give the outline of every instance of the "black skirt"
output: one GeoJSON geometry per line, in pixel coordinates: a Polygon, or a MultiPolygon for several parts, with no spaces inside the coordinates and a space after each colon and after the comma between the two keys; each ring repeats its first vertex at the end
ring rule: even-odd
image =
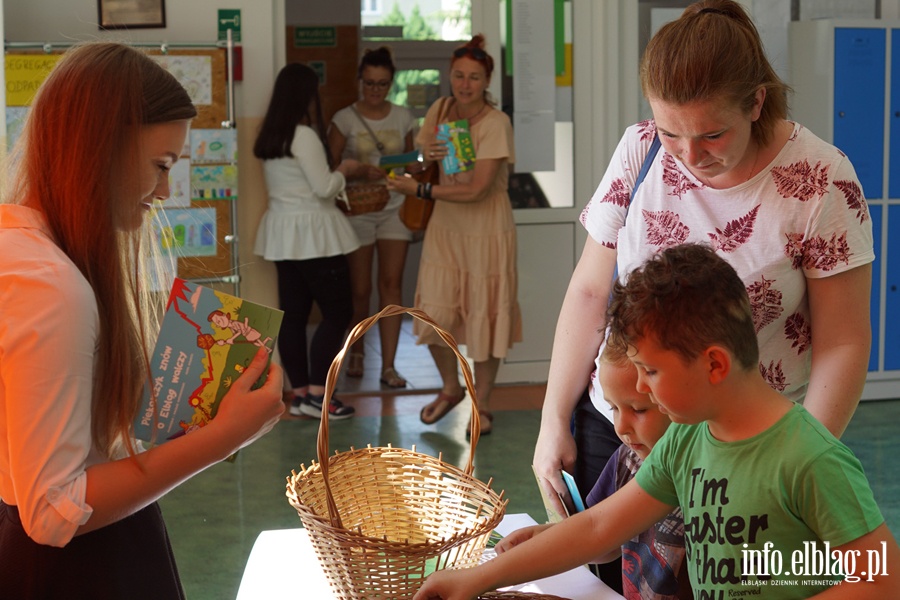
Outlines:
{"type": "Polygon", "coordinates": [[[100,529],[75,537],[63,548],[38,544],[26,535],[20,521],[17,507],[0,503],[0,599],[37,599],[103,600],[133,599],[174,600],[185,598],[166,529],[159,506],[155,503],[122,520],[100,529]]]}

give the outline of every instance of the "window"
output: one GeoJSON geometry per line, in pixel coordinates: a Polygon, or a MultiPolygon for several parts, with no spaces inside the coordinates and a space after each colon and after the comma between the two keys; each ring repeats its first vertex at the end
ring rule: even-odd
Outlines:
{"type": "Polygon", "coordinates": [[[383,0],[361,0],[361,14],[365,16],[381,16],[383,9],[383,0]]]}
{"type": "Polygon", "coordinates": [[[456,41],[469,39],[471,35],[471,0],[362,0],[361,20],[363,28],[363,39],[368,40],[390,39],[456,41]],[[373,9],[377,3],[378,10],[373,9]]]}

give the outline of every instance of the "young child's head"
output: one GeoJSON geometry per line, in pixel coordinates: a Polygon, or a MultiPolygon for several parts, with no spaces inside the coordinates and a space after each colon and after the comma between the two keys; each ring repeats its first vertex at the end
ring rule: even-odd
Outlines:
{"type": "Polygon", "coordinates": [[[601,355],[598,375],[605,399],[613,409],[615,431],[620,439],[634,451],[641,459],[645,459],[658,440],[662,437],[671,422],[668,416],[661,412],[648,394],[637,391],[637,371],[634,365],[618,347],[607,345],[601,355]]]}
{"type": "Polygon", "coordinates": [[[608,344],[627,354],[638,366],[639,388],[652,393],[653,398],[679,422],[669,404],[660,396],[663,390],[678,396],[698,385],[707,375],[698,359],[709,354],[711,348],[724,352],[731,367],[745,371],[758,369],[758,347],[748,295],[743,283],[733,268],[707,245],[685,244],[660,251],[628,275],[626,283],[617,282],[614,286],[608,312],[609,338],[608,344]]]}

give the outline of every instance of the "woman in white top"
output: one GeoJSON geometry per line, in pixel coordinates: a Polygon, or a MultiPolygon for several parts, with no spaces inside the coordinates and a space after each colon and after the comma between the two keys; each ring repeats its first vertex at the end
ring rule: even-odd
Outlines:
{"type": "MultiPolygon", "coordinates": [[[[332,171],[323,134],[317,75],[309,66],[296,63],[285,66],[277,76],[271,100],[254,147],[254,155],[263,161],[269,204],[257,231],[255,253],[276,264],[279,298],[284,317],[278,343],[280,355],[295,396],[290,409],[292,415],[320,416],[328,368],[341,346],[353,313],[347,255],[359,247],[357,236],[333,200],[345,188],[345,176],[358,171],[362,165],[356,160],[345,160],[332,171]],[[314,301],[323,316],[307,351],[306,329],[314,301]]],[[[344,419],[353,415],[354,409],[332,397],[328,410],[331,419],[344,419]]]]}
{"type": "Polygon", "coordinates": [[[133,438],[133,421],[140,407],[165,297],[149,287],[146,255],[153,246],[152,206],[169,195],[168,173],[182,152],[189,123],[197,113],[185,89],[153,59],[130,47],[112,43],[89,43],[68,50],[36,94],[16,152],[16,169],[0,209],[0,534],[0,598],[110,598],[185,598],[158,499],[193,475],[221,461],[273,428],[283,414],[281,368],[273,364],[261,389],[249,390],[266,368],[268,353],[261,349],[222,400],[215,419],[196,431],[143,451],[133,438]]]}
{"type": "MultiPolygon", "coordinates": [[[[393,104],[386,99],[394,78],[395,68],[390,51],[386,46],[373,50],[367,50],[360,61],[358,72],[361,90],[360,99],[334,114],[328,134],[328,140],[334,163],[342,158],[354,158],[371,166],[366,179],[384,179],[384,174],[378,167],[381,156],[405,153],[414,150],[413,132],[415,121],[409,109],[393,104]]],[[[413,235],[400,220],[398,213],[405,197],[393,191],[388,203],[382,210],[349,217],[362,246],[349,255],[354,308],[353,323],[359,322],[369,316],[372,287],[372,268],[376,249],[378,256],[377,284],[379,295],[379,307],[402,303],[402,279],[408,247],[413,235]]],[[[382,365],[380,380],[383,385],[393,388],[404,388],[407,382],[394,367],[401,325],[400,317],[379,320],[382,365]]],[[[351,348],[346,373],[349,377],[361,377],[363,373],[364,342],[362,338],[351,348]]]]}

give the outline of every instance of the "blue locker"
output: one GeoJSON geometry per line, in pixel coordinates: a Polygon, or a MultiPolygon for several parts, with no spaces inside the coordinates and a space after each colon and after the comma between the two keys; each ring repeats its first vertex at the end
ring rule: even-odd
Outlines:
{"type": "MultiPolygon", "coordinates": [[[[884,344],[885,348],[884,365],[885,370],[895,370],[900,369],[900,235],[896,235],[896,230],[894,235],[889,235],[887,239],[887,250],[885,258],[887,267],[887,272],[885,292],[885,301],[886,315],[884,333],[884,344]]],[[[897,229],[900,225],[900,205],[888,206],[888,226],[897,229]]]]}
{"type": "Polygon", "coordinates": [[[883,198],[884,128],[884,109],[886,54],[886,33],[885,29],[865,28],[835,28],[834,33],[834,144],[846,154],[854,165],[867,198],[883,198]]]}
{"type": "Polygon", "coordinates": [[[891,28],[891,53],[890,100],[888,121],[889,125],[889,144],[888,197],[893,199],[900,198],[900,28],[891,28]]]}
{"type": "Polygon", "coordinates": [[[882,218],[883,206],[878,204],[869,204],[869,208],[873,229],[875,257],[872,267],[872,285],[870,303],[870,315],[872,331],[872,344],[868,367],[870,372],[879,370],[879,345],[881,329],[880,324],[882,244],[882,218]]]}

